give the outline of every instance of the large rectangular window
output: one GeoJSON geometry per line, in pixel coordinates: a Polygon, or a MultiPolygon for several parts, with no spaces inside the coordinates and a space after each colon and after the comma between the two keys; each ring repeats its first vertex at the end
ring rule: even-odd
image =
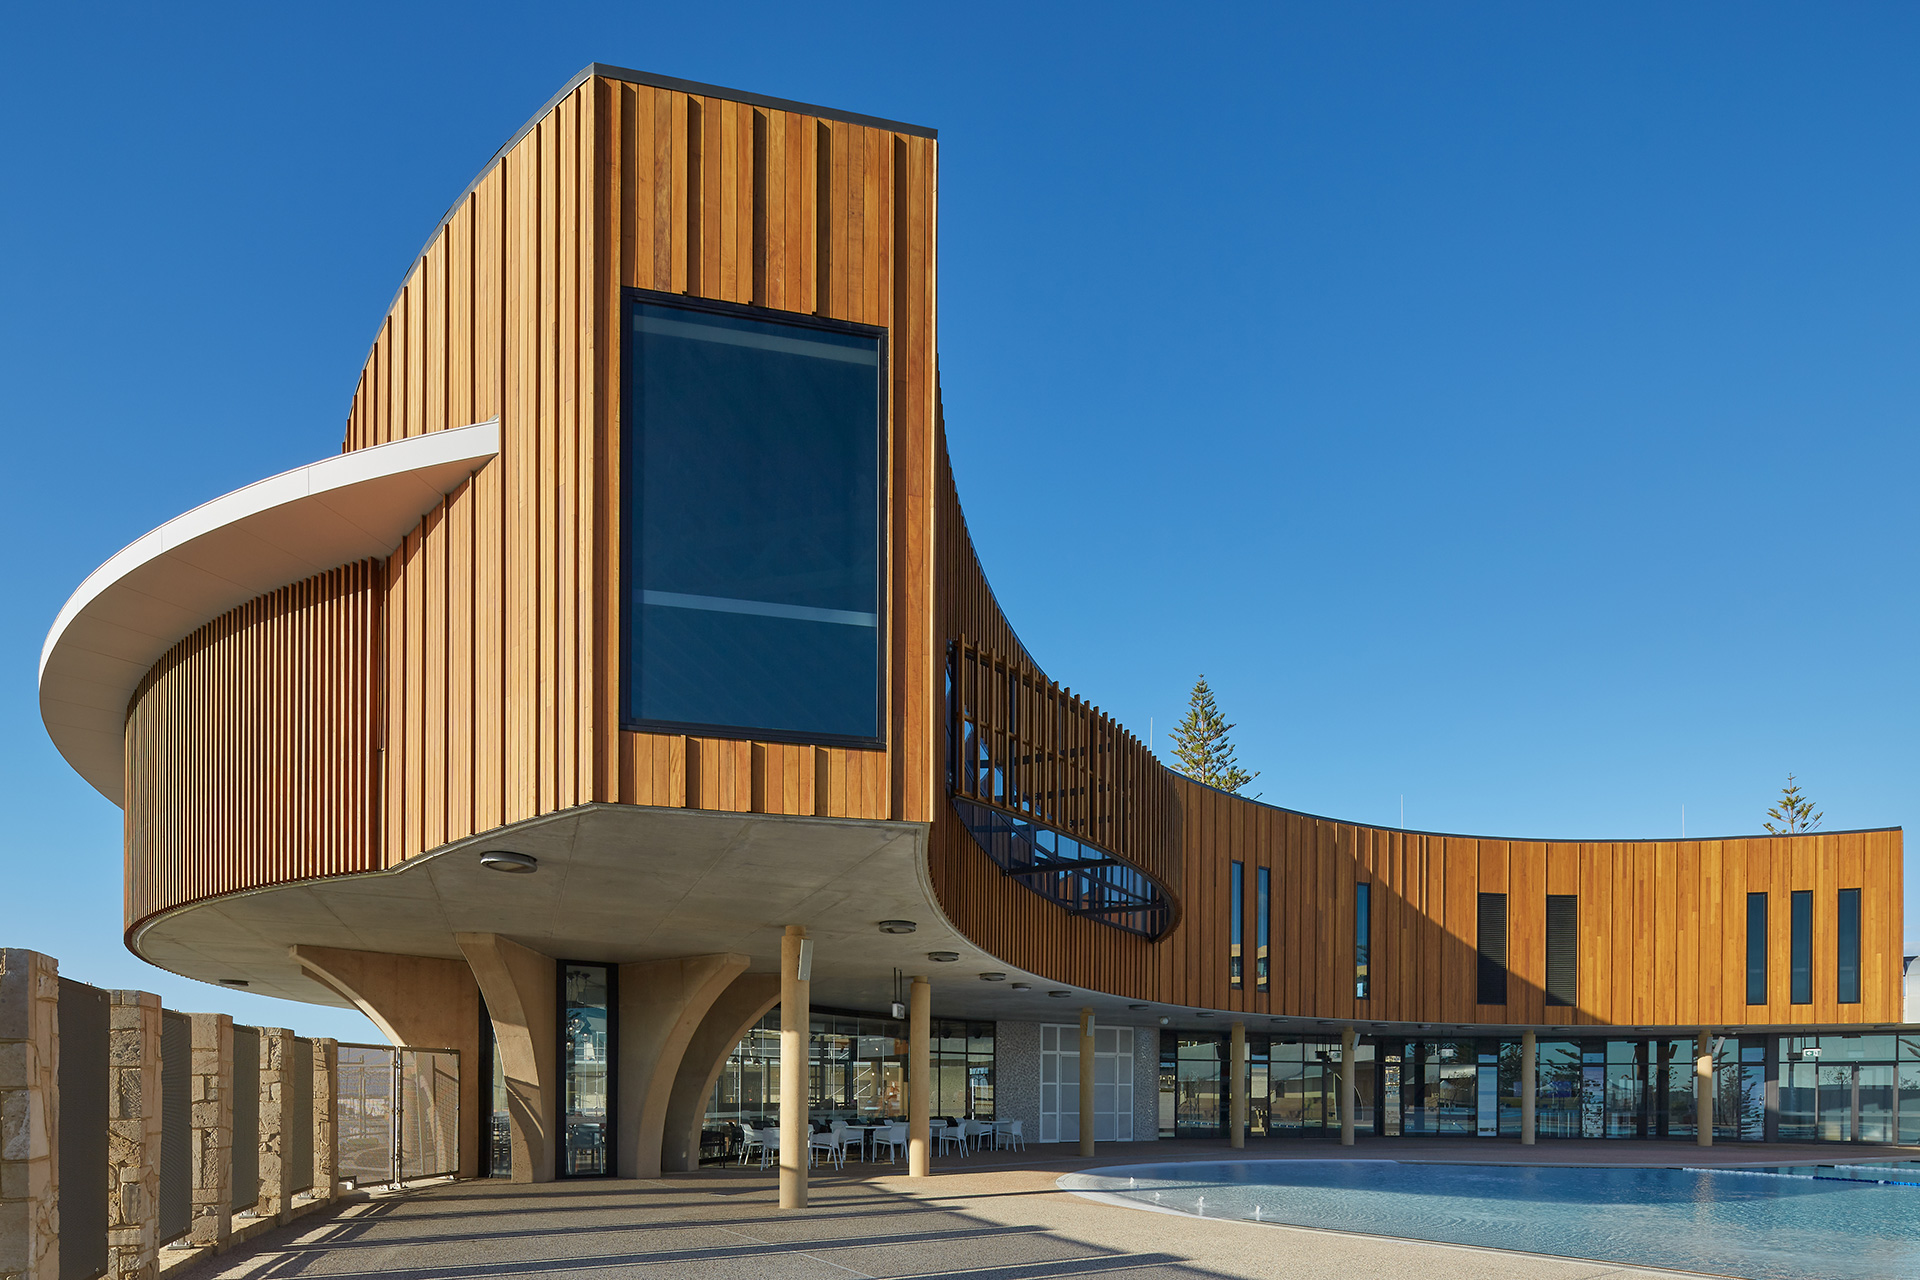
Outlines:
{"type": "Polygon", "coordinates": [[[1232,861],[1230,871],[1229,978],[1231,988],[1238,989],[1243,987],[1244,882],[1244,862],[1232,861]]]}
{"type": "Polygon", "coordinates": [[[884,591],[885,350],[881,330],[719,304],[691,305],[629,290],[622,514],[626,635],[623,721],[633,726],[782,740],[871,745],[881,741],[884,591]]]}
{"type": "Polygon", "coordinates": [[[1840,889],[1838,900],[1837,943],[1837,999],[1840,1004],[1855,1004],[1860,1002],[1860,889],[1840,889]]]}
{"type": "Polygon", "coordinates": [[[1768,895],[1762,892],[1747,894],[1746,943],[1746,1002],[1750,1005],[1765,1005],[1768,1001],[1768,895]]]}
{"type": "Polygon", "coordinates": [[[1572,1007],[1577,1003],[1578,981],[1578,896],[1569,894],[1551,894],[1546,896],[1546,971],[1545,1004],[1549,1006],[1572,1007]]]}
{"type": "Polygon", "coordinates": [[[1269,957],[1270,935],[1270,868],[1261,867],[1256,870],[1256,938],[1255,973],[1257,990],[1268,991],[1270,984],[1269,957]]]}
{"type": "Polygon", "coordinates": [[[1813,896],[1812,891],[1792,891],[1790,899],[1790,956],[1791,1004],[1810,1004],[1812,988],[1811,967],[1812,948],[1811,943],[1813,896]]]}
{"type": "Polygon", "coordinates": [[[1508,949],[1507,926],[1507,895],[1503,893],[1479,893],[1478,899],[1477,925],[1478,929],[1478,1003],[1485,1005],[1504,1005],[1507,1001],[1508,949]]]}
{"type": "Polygon", "coordinates": [[[1356,884],[1355,909],[1355,994],[1358,999],[1370,999],[1371,981],[1370,929],[1371,913],[1371,885],[1366,883],[1356,884]]]}

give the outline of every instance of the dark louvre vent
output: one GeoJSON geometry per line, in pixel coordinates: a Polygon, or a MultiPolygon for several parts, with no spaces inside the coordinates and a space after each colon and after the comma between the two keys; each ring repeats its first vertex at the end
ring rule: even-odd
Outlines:
{"type": "Polygon", "coordinates": [[[1578,983],[1578,895],[1548,895],[1546,899],[1546,984],[1545,1003],[1549,1006],[1572,1006],[1576,1004],[1578,983]]]}
{"type": "Polygon", "coordinates": [[[1507,895],[1498,893],[1480,893],[1478,897],[1478,1003],[1484,1005],[1504,1005],[1507,1001],[1507,895]]]}

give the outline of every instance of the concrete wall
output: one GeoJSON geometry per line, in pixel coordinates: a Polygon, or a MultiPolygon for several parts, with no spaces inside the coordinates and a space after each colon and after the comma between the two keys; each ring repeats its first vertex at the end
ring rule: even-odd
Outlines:
{"type": "Polygon", "coordinates": [[[1037,1141],[1039,1130],[1040,1023],[1000,1021],[995,1024],[995,1113],[998,1120],[1021,1120],[1028,1142],[1037,1141]]]}

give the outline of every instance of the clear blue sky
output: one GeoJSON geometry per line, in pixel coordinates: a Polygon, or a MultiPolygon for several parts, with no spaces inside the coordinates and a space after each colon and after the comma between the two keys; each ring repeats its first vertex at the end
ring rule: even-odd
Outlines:
{"type": "Polygon", "coordinates": [[[364,1021],[177,981],[134,960],[120,946],[120,819],[54,753],[36,716],[36,655],[52,616],[85,574],[130,539],[205,498],[337,450],[353,379],[389,297],[442,211],[498,146],[576,70],[594,59],[928,124],[942,130],[941,339],[947,414],[961,489],[986,566],[1021,634],[1049,672],[1161,742],[1197,672],[1209,675],[1268,801],[1362,821],[1431,829],[1563,838],[1675,836],[1750,833],[1791,769],[1841,829],[1916,818],[1915,590],[1920,184],[1914,161],[1920,10],[1910,5],[1270,5],[1227,7],[470,5],[442,8],[13,6],[0,36],[0,90],[12,128],[0,225],[0,417],[9,447],[0,517],[12,555],[0,625],[0,941],[50,951],[82,980],[157,989],[172,1003],[368,1039],[364,1021]]]}

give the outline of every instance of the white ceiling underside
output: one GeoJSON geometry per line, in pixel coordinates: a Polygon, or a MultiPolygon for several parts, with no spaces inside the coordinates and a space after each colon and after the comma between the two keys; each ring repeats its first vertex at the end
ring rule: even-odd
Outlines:
{"type": "Polygon", "coordinates": [[[430,508],[499,451],[499,424],[493,420],[341,454],[255,483],[194,508],[138,539],[91,573],[62,608],[42,648],[39,678],[41,716],[58,750],[91,785],[116,804],[123,803],[124,723],[137,684],[172,646],[195,629],[259,595],[351,562],[389,555],[430,508]]]}

